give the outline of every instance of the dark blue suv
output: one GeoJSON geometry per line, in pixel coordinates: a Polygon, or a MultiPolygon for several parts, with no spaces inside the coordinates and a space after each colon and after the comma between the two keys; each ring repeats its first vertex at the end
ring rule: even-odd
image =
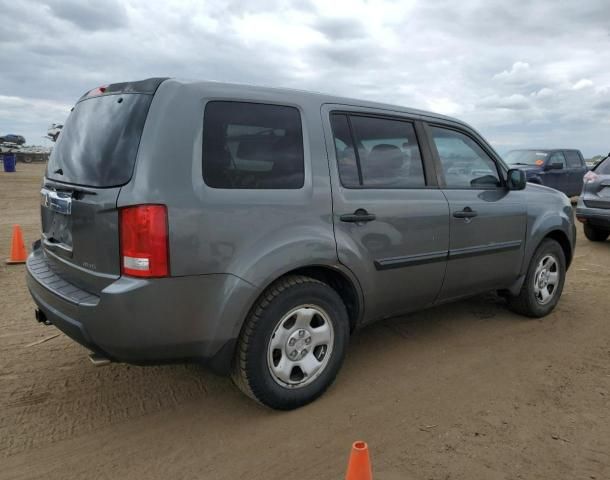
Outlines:
{"type": "Polygon", "coordinates": [[[557,189],[570,197],[579,195],[582,189],[583,177],[588,170],[580,150],[568,149],[525,149],[523,150],[513,150],[507,153],[504,157],[505,162],[514,168],[523,169],[526,173],[527,181],[557,189]]]}

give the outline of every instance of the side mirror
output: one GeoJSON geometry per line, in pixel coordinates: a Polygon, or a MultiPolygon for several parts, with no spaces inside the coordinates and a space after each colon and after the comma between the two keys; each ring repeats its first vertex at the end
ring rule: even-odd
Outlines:
{"type": "Polygon", "coordinates": [[[561,163],[552,163],[546,165],[545,170],[562,170],[563,168],[563,164],[561,163]]]}
{"type": "Polygon", "coordinates": [[[509,190],[522,190],[526,188],[526,184],[527,182],[526,178],[526,174],[523,170],[519,169],[510,169],[507,173],[507,185],[509,190]]]}

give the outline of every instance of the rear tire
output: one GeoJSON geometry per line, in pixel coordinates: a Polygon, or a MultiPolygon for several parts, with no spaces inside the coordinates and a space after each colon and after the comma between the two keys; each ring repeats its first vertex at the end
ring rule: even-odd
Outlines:
{"type": "Polygon", "coordinates": [[[534,318],[538,318],[546,316],[554,309],[560,298],[564,286],[566,267],[565,255],[559,243],[554,240],[547,238],[541,242],[531,259],[526,276],[520,292],[517,296],[508,298],[508,305],[511,310],[522,315],[534,318]]]}
{"type": "Polygon", "coordinates": [[[587,239],[594,242],[602,242],[606,240],[610,236],[610,232],[606,230],[596,228],[586,223],[584,225],[584,232],[587,239]]]}
{"type": "Polygon", "coordinates": [[[254,400],[273,409],[289,410],[308,404],[320,396],[333,382],[344,360],[349,337],[349,322],[346,307],[337,292],[325,283],[307,276],[291,275],[277,281],[265,290],[250,313],[241,332],[234,362],[232,378],[237,387],[254,400]]]}

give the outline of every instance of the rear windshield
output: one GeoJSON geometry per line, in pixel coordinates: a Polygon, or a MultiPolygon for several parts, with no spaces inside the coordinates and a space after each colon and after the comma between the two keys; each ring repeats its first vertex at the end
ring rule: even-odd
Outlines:
{"type": "Polygon", "coordinates": [[[600,175],[610,175],[610,157],[605,158],[607,159],[601,161],[594,169],[595,172],[600,175]]]}
{"type": "Polygon", "coordinates": [[[509,165],[520,165],[539,166],[544,164],[548,156],[548,152],[543,151],[529,150],[514,150],[507,153],[504,157],[504,161],[509,165]]]}
{"type": "Polygon", "coordinates": [[[47,168],[47,178],[63,182],[94,187],[111,187],[125,184],[130,180],[146,116],[153,96],[148,94],[116,94],[95,97],[83,100],[77,103],[67,120],[52,151],[47,168]]]}

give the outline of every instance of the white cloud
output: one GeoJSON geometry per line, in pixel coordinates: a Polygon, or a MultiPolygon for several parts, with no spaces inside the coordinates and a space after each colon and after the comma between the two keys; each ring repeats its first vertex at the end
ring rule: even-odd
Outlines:
{"type": "Polygon", "coordinates": [[[588,79],[582,79],[577,82],[571,87],[574,90],[580,90],[591,87],[594,85],[592,81],[588,79]]]}
{"type": "Polygon", "coordinates": [[[493,78],[499,80],[511,80],[521,78],[530,74],[530,64],[526,62],[516,61],[509,70],[505,70],[499,73],[495,74],[493,78]]]}
{"type": "Polygon", "coordinates": [[[449,98],[437,98],[429,100],[427,108],[432,111],[446,115],[454,115],[462,110],[462,107],[457,103],[449,98]]]}

